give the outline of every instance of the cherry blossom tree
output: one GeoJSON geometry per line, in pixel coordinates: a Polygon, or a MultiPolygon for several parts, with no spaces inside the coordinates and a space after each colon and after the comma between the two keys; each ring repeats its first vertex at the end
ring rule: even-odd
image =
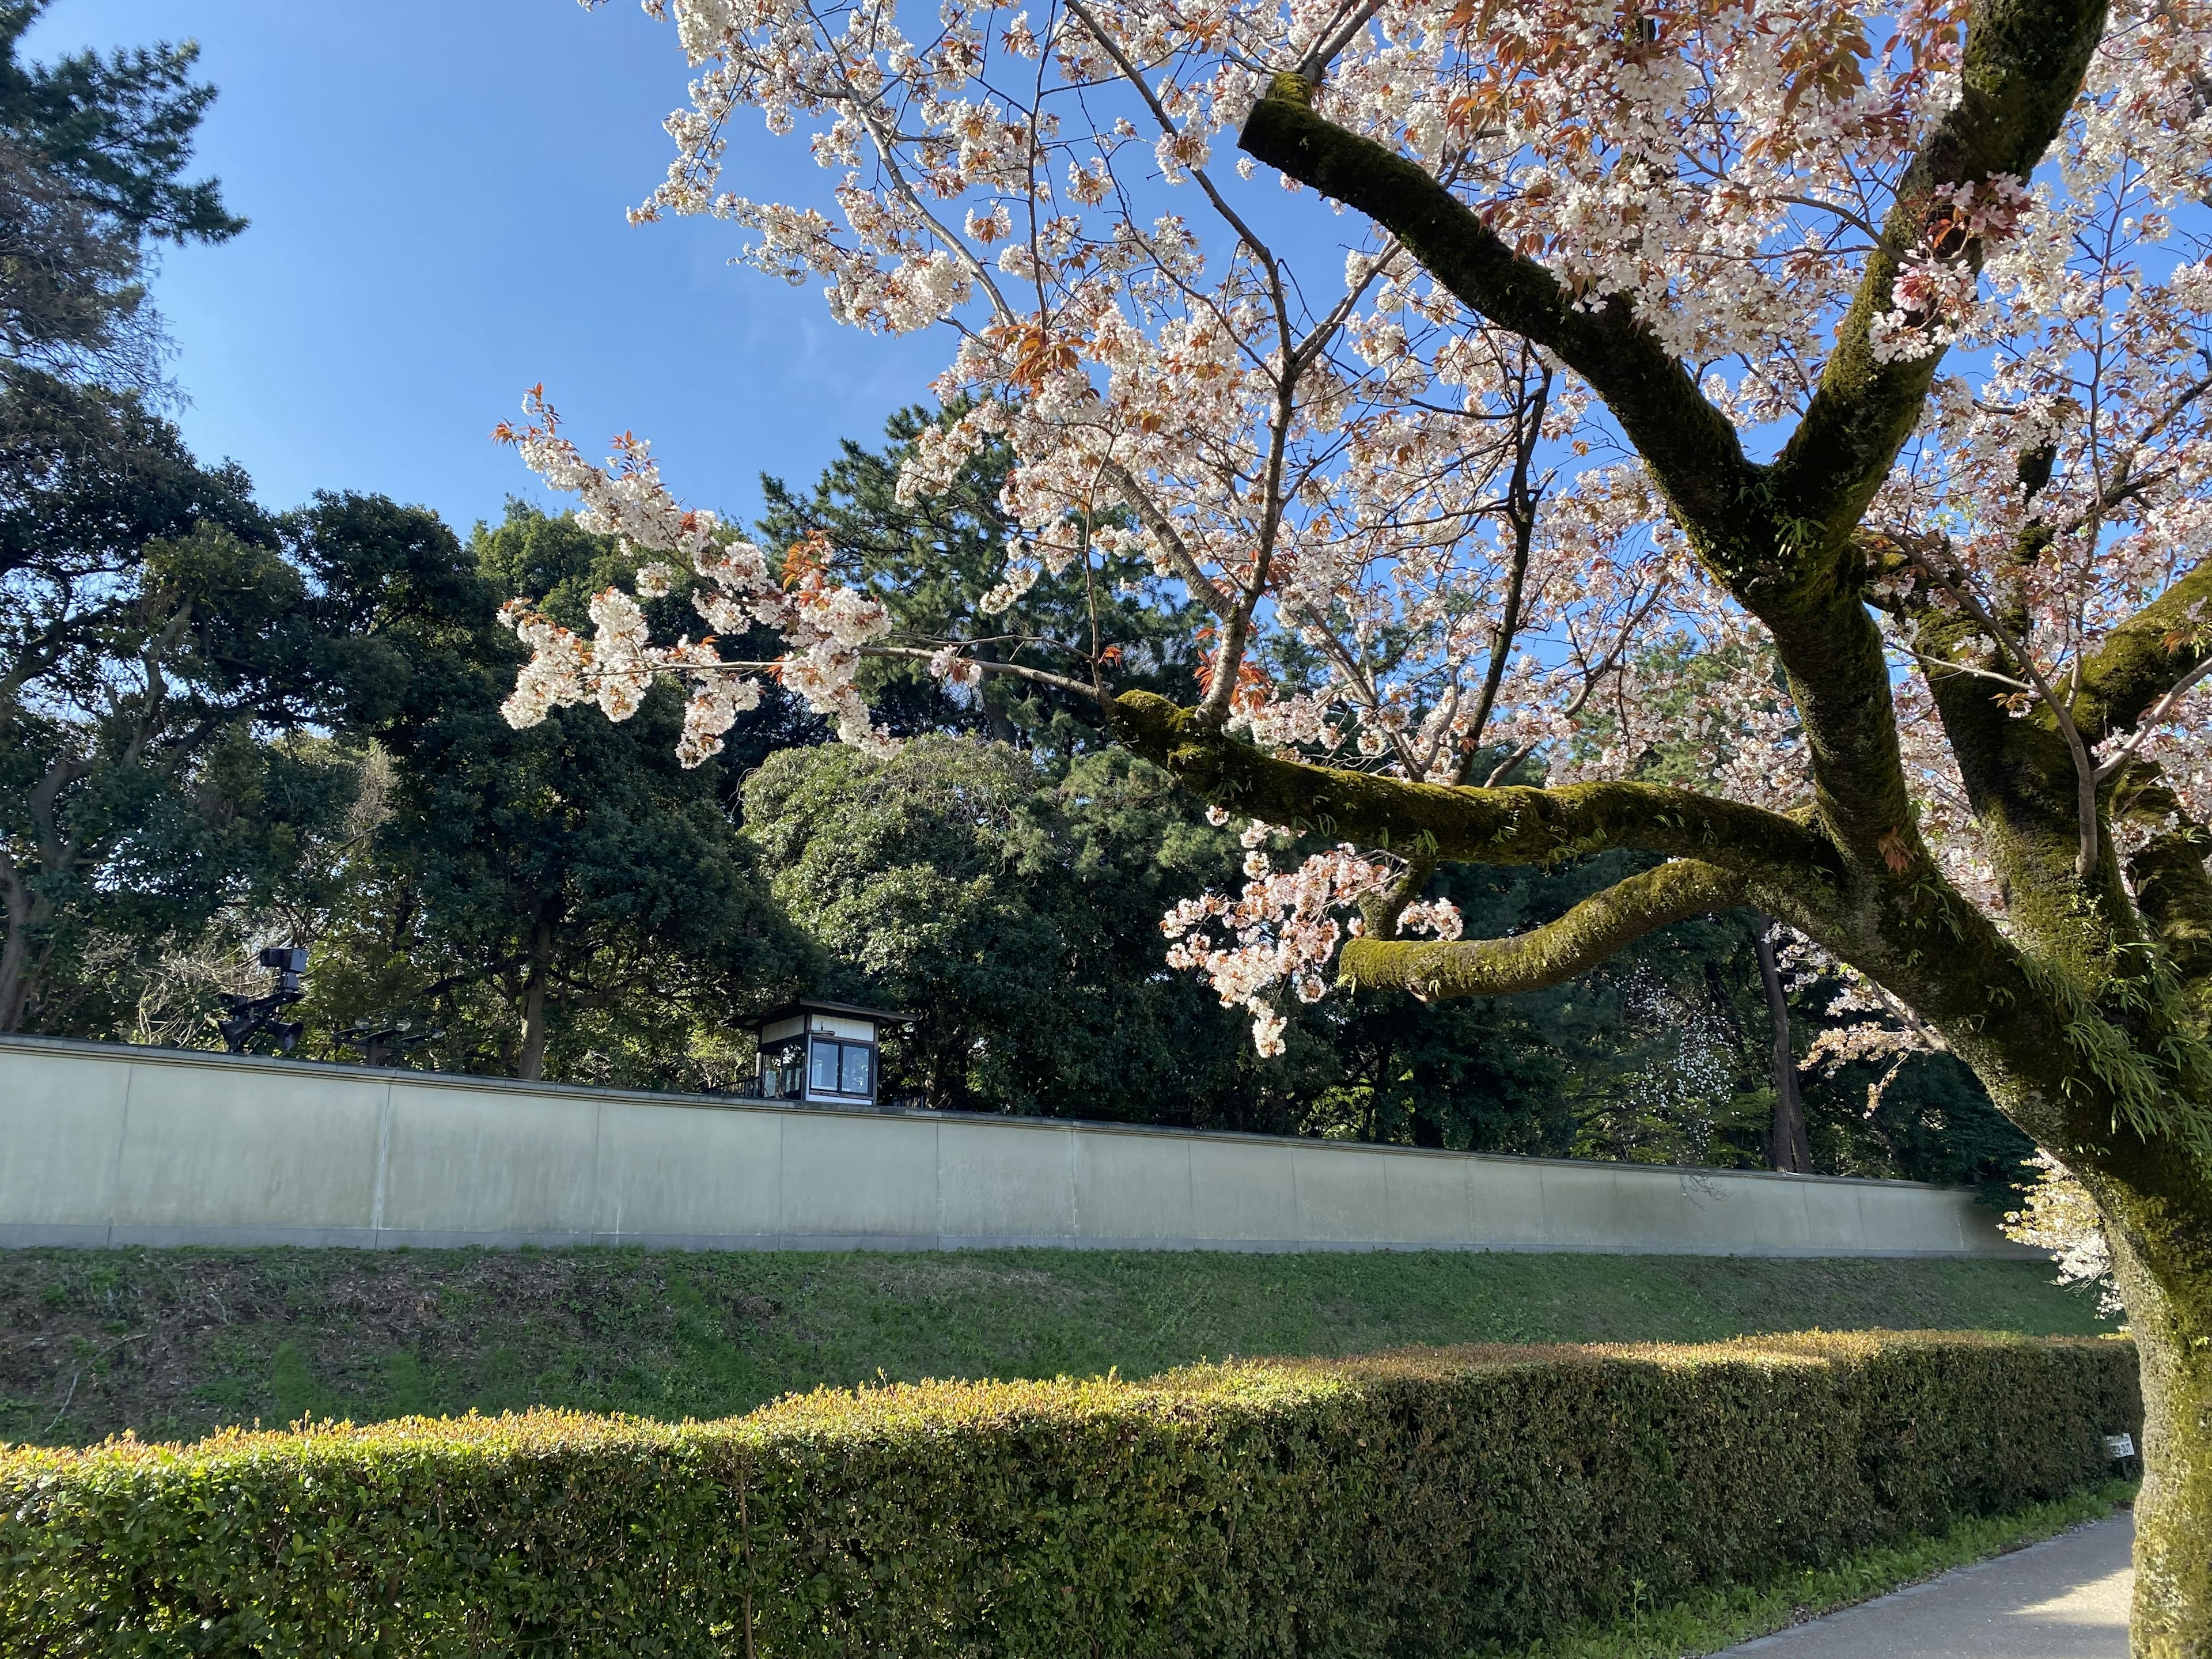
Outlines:
{"type": "Polygon", "coordinates": [[[873,332],[945,331],[944,423],[919,447],[901,488],[926,496],[989,438],[1012,448],[1002,640],[908,640],[805,544],[771,554],[670,494],[641,442],[589,463],[538,399],[514,441],[601,526],[666,558],[647,580],[690,585],[702,634],[655,643],[628,593],[602,595],[591,641],[511,607],[535,653],[509,708],[518,724],[591,697],[620,719],[656,674],[691,687],[686,755],[707,755],[767,673],[878,745],[853,674],[868,654],[913,655],[956,686],[1014,672],[1099,699],[1118,737],[1248,830],[1248,884],[1168,916],[1172,958],[1250,1011],[1263,1052],[1278,1041],[1284,998],[1382,986],[1437,997],[1529,990],[1576,975],[1649,931],[1713,908],[1756,907],[1849,971],[1893,1032],[1952,1049],[2095,1200],[2143,1363],[2148,1478],[2138,1510],[2137,1653],[2212,1653],[2212,760],[2202,683],[2212,672],[2212,9],[2196,0],[1905,0],[1871,12],[1812,0],[1031,0],[1032,11],[970,0],[655,0],[696,72],[667,178],[633,216],[713,214],[750,232],[744,258],[793,283],[820,282],[836,319],[873,332]],[[1088,575],[1103,552],[1137,556],[1208,611],[1206,683],[1195,708],[1115,688],[1113,641],[1045,660],[1022,634],[1021,596],[1041,570],[1088,575]],[[1652,862],[1544,927],[1479,941],[1422,892],[1439,860],[1532,865],[1621,848],[1652,862]],[[724,187],[733,121],[806,138],[827,177],[816,201],[759,203],[724,187]],[[762,623],[788,642],[775,660],[728,661],[718,644],[762,623]]]}
{"type": "Polygon", "coordinates": [[[2030,1163],[2038,1174],[2024,1195],[2024,1208],[2007,1212],[2001,1231],[2017,1242],[2047,1253],[2057,1267],[2060,1284],[2095,1286],[2100,1314],[2109,1316],[2124,1310],[2111,1277],[2111,1255],[2100,1212],[2086,1189],[2047,1153],[2038,1152],[2030,1163]]]}

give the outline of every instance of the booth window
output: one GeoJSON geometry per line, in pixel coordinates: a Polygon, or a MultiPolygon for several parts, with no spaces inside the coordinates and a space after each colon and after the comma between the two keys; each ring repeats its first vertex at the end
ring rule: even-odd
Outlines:
{"type": "Polygon", "coordinates": [[[811,1092],[872,1097],[873,1048],[866,1043],[840,1041],[817,1035],[813,1039],[810,1080],[811,1092]]]}
{"type": "Polygon", "coordinates": [[[769,1098],[794,1099],[801,1097],[806,1042],[803,1035],[777,1042],[767,1049],[763,1071],[763,1095],[769,1098]]]}

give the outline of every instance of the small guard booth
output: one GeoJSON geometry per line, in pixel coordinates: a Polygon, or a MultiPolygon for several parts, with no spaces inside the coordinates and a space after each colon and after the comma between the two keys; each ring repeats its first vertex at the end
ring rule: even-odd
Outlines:
{"type": "Polygon", "coordinates": [[[800,1000],[770,1011],[752,1024],[758,1050],[755,1089],[759,1098],[852,1107],[877,1107],[880,1094],[879,1035],[884,1028],[912,1024],[915,1016],[826,1000],[800,1000]]]}

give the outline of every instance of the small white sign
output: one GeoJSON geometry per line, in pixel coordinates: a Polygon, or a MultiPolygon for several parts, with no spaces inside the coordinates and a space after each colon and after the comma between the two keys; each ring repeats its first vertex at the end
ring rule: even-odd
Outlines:
{"type": "Polygon", "coordinates": [[[2125,1459],[2136,1455],[2136,1449],[2130,1435],[2124,1433],[2105,1436],[2105,1442],[2111,1457],[2115,1460],[2125,1459]]]}

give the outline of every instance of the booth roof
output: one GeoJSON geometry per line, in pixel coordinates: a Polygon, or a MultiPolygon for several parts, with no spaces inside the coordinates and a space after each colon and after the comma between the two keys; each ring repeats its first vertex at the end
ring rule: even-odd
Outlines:
{"type": "Polygon", "coordinates": [[[916,1015],[828,1000],[801,999],[778,1006],[744,1023],[744,1029],[758,1030],[785,1020],[814,1012],[868,1020],[879,1025],[911,1024],[918,1020],[916,1015]]]}

